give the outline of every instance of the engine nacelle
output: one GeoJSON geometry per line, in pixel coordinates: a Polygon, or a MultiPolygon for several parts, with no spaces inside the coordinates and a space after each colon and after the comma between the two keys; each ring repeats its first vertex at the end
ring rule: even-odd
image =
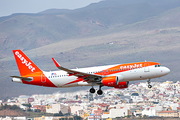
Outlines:
{"type": "Polygon", "coordinates": [[[120,82],[122,79],[123,81],[123,76],[121,75],[117,76],[111,76],[102,78],[102,84],[105,86],[112,87],[120,89],[128,88],[128,86],[129,82],[125,81],[124,82],[120,82]]]}
{"type": "Polygon", "coordinates": [[[112,87],[118,85],[118,78],[115,76],[109,76],[111,77],[106,77],[102,78],[102,84],[105,86],[112,87]]]}
{"type": "Polygon", "coordinates": [[[111,76],[102,78],[102,84],[105,86],[111,87],[118,86],[121,80],[123,80],[123,76],[121,75],[117,76],[111,76]]]}
{"type": "Polygon", "coordinates": [[[123,82],[119,82],[119,84],[113,87],[116,88],[121,89],[128,88],[129,82],[125,81],[123,82]]]}

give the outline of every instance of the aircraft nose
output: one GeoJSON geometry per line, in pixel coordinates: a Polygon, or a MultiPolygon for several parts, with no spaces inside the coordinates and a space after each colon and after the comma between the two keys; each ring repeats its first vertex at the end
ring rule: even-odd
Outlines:
{"type": "Polygon", "coordinates": [[[166,67],[163,69],[163,71],[165,74],[169,74],[170,73],[170,69],[166,67]]]}

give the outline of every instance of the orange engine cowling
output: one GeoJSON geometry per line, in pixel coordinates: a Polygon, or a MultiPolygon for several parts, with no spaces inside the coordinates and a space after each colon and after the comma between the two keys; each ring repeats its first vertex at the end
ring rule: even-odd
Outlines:
{"type": "Polygon", "coordinates": [[[125,81],[123,82],[119,82],[119,84],[113,87],[116,88],[121,89],[128,88],[128,86],[129,82],[125,81]]]}
{"type": "Polygon", "coordinates": [[[117,86],[118,82],[118,77],[114,76],[109,76],[111,77],[106,77],[102,78],[102,84],[105,86],[112,87],[117,86]]]}
{"type": "Polygon", "coordinates": [[[123,80],[123,76],[109,76],[111,77],[106,77],[102,78],[102,84],[105,86],[117,88],[121,89],[129,87],[128,86],[129,82],[124,81],[126,82],[120,82],[118,81],[123,80]]]}

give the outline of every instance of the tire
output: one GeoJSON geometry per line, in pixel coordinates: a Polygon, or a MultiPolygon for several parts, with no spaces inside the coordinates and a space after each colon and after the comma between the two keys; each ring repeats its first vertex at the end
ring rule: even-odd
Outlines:
{"type": "Polygon", "coordinates": [[[103,93],[103,91],[102,90],[98,90],[97,93],[98,95],[102,95],[103,93]]]}
{"type": "Polygon", "coordinates": [[[93,88],[91,88],[90,91],[90,93],[95,93],[95,89],[93,88]]]}
{"type": "Polygon", "coordinates": [[[152,85],[148,85],[148,88],[152,88],[152,85]]]}

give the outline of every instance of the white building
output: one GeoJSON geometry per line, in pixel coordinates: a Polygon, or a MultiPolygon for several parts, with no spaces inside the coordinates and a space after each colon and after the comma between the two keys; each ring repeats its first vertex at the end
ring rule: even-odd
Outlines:
{"type": "Polygon", "coordinates": [[[64,114],[68,113],[69,111],[68,110],[68,106],[67,106],[63,104],[52,104],[52,106],[50,107],[46,107],[46,112],[49,113],[54,113],[52,114],[57,113],[61,112],[60,111],[64,114]]]}
{"type": "Polygon", "coordinates": [[[145,108],[142,112],[142,116],[146,115],[149,116],[156,116],[156,110],[151,107],[147,107],[149,108],[145,108]]]}
{"type": "Polygon", "coordinates": [[[102,115],[102,119],[113,118],[119,117],[123,117],[128,115],[128,109],[124,108],[122,109],[111,109],[109,113],[110,114],[104,114],[102,115]]]}
{"type": "Polygon", "coordinates": [[[78,110],[82,110],[82,107],[80,106],[70,106],[71,112],[71,114],[76,115],[78,115],[78,110]]]}
{"type": "Polygon", "coordinates": [[[26,120],[26,117],[14,117],[13,120],[26,120]]]}
{"type": "Polygon", "coordinates": [[[143,98],[138,95],[140,94],[136,93],[132,93],[131,98],[133,101],[134,102],[144,101],[143,100],[143,98]]]}
{"type": "Polygon", "coordinates": [[[29,96],[23,95],[21,95],[21,97],[20,95],[18,99],[19,103],[23,104],[24,102],[24,104],[28,103],[28,100],[29,96]]]}

